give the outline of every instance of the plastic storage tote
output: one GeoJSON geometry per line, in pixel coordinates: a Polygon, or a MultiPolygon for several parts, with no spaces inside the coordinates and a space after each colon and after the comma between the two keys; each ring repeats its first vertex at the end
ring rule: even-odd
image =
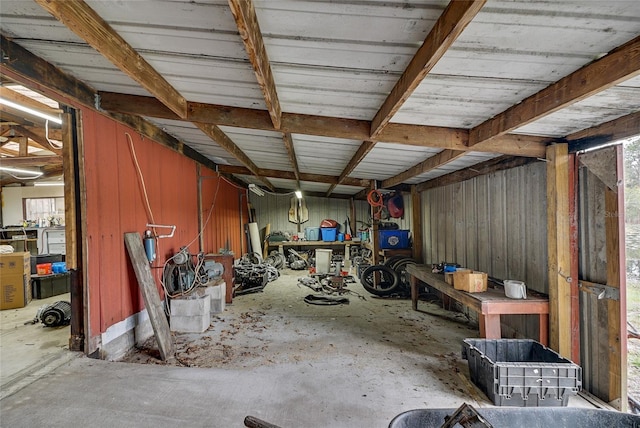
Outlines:
{"type": "Polygon", "coordinates": [[[569,397],[578,393],[582,385],[582,374],[581,367],[534,340],[522,339],[464,339],[462,347],[462,357],[468,360],[469,370],[471,379],[488,397],[497,406],[535,407],[550,406],[567,406],[569,397]]]}
{"type": "Polygon", "coordinates": [[[322,240],[325,241],[332,241],[330,242],[336,241],[337,237],[337,228],[323,228],[325,227],[321,228],[322,240]]]}
{"type": "Polygon", "coordinates": [[[306,228],[305,229],[305,239],[308,241],[316,241],[320,240],[320,227],[308,227],[306,228]]]}
{"type": "Polygon", "coordinates": [[[409,248],[409,230],[379,230],[379,249],[404,249],[409,248]]]}

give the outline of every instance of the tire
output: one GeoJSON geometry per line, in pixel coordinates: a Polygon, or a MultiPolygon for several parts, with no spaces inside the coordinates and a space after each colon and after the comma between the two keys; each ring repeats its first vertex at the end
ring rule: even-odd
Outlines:
{"type": "Polygon", "coordinates": [[[391,294],[397,290],[400,284],[399,278],[396,272],[390,268],[382,265],[375,265],[367,268],[362,272],[361,279],[361,283],[366,290],[372,294],[379,296],[386,296],[391,294]],[[380,280],[376,282],[376,276],[380,275],[380,280]]]}
{"type": "Polygon", "coordinates": [[[400,281],[399,287],[404,290],[410,290],[410,276],[406,273],[406,269],[409,264],[414,264],[417,262],[411,258],[404,258],[394,263],[392,268],[397,274],[399,278],[399,283],[400,281]]]}
{"type": "Polygon", "coordinates": [[[383,265],[384,266],[389,267],[393,269],[393,265],[397,262],[406,257],[404,256],[398,255],[387,258],[384,262],[383,265]]]}

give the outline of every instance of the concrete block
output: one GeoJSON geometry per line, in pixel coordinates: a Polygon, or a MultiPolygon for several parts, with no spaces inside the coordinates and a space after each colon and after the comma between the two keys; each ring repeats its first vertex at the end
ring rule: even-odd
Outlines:
{"type": "Polygon", "coordinates": [[[201,296],[195,298],[173,299],[170,305],[171,309],[170,326],[171,331],[189,333],[201,333],[205,331],[209,328],[211,319],[210,310],[210,304],[211,300],[209,296],[201,296]]]}
{"type": "Polygon", "coordinates": [[[208,286],[203,288],[199,288],[197,292],[198,296],[205,296],[205,295],[210,297],[210,314],[217,314],[223,312],[225,308],[226,292],[226,282],[221,283],[213,286],[208,286]]]}

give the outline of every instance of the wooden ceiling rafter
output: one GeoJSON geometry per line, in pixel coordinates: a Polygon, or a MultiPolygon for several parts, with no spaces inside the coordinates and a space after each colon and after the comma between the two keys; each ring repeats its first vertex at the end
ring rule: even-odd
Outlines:
{"type": "Polygon", "coordinates": [[[62,149],[54,147],[48,140],[44,131],[35,127],[13,126],[16,131],[16,135],[21,135],[26,137],[33,141],[38,147],[45,150],[50,151],[57,155],[62,155],[62,149]]]}
{"type": "Polygon", "coordinates": [[[347,177],[358,165],[364,158],[374,147],[376,143],[372,141],[363,141],[355,153],[341,173],[338,179],[337,183],[331,185],[327,191],[325,195],[326,197],[330,196],[337,186],[337,185],[342,184],[347,177]]]}
{"type": "Polygon", "coordinates": [[[405,171],[395,176],[382,181],[381,186],[383,188],[390,188],[402,183],[416,176],[420,175],[447,164],[465,155],[465,151],[451,150],[446,149],[442,151],[405,171]]]}
{"type": "MultiPolygon", "coordinates": [[[[464,129],[393,123],[389,123],[375,139],[369,139],[370,121],[362,120],[289,113],[283,112],[281,131],[295,134],[312,135],[332,138],[370,141],[458,150],[490,152],[529,157],[545,157],[547,143],[550,138],[515,134],[506,134],[472,148],[468,147],[469,131],[464,129]]],[[[192,102],[188,102],[189,112],[187,120],[194,122],[207,123],[224,126],[271,131],[276,131],[266,110],[244,108],[192,102]]],[[[152,97],[105,92],[100,92],[100,106],[103,110],[163,119],[182,120],[152,97]]]]}
{"type": "Polygon", "coordinates": [[[275,82],[254,6],[252,0],[228,0],[228,2],[235,20],[240,35],[243,41],[249,60],[253,67],[257,81],[262,91],[267,108],[273,125],[276,130],[280,130],[282,112],[277,93],[275,82]]]}
{"type": "Polygon", "coordinates": [[[293,170],[297,184],[298,189],[300,189],[300,173],[294,146],[293,139],[291,133],[283,133],[283,142],[287,151],[288,156],[291,164],[293,168],[293,170]]]}
{"type": "MultiPolygon", "coordinates": [[[[301,181],[315,182],[329,184],[337,184],[339,178],[335,176],[316,174],[300,173],[299,176],[301,181]]],[[[260,175],[271,178],[295,180],[295,174],[291,171],[286,171],[267,169],[259,169],[260,175]]],[[[219,172],[228,174],[251,175],[251,171],[242,166],[222,165],[218,165],[218,170],[219,172]]],[[[342,184],[357,187],[368,187],[371,180],[346,177],[342,184]]]]}
{"type": "Polygon", "coordinates": [[[487,0],[451,0],[433,27],[392,90],[372,120],[370,132],[371,138],[378,136],[387,125],[395,114],[402,106],[436,64],[442,57],[485,4],[487,0]]]}
{"type": "Polygon", "coordinates": [[[0,97],[18,104],[41,112],[53,116],[59,115],[62,111],[61,109],[57,109],[36,100],[11,89],[10,87],[0,86],[0,97]]]}
{"type": "Polygon", "coordinates": [[[632,40],[613,50],[603,57],[588,64],[525,99],[470,130],[468,146],[474,148],[482,143],[487,142],[563,108],[578,102],[636,76],[640,75],[640,35],[632,40]]]}
{"type": "Polygon", "coordinates": [[[8,167],[43,167],[47,165],[62,165],[63,160],[61,156],[56,155],[50,156],[46,156],[20,156],[9,158],[2,158],[2,165],[8,167]]]}
{"type": "MultiPolygon", "coordinates": [[[[169,109],[181,119],[185,119],[187,115],[187,100],[170,84],[130,45],[107,23],[90,7],[82,0],[72,2],[60,0],[36,0],[36,2],[85,41],[122,71],[148,91],[160,102],[169,109]]],[[[250,169],[256,169],[255,165],[218,127],[205,124],[195,123],[207,136],[216,135],[216,142],[250,169]]],[[[261,177],[257,177],[270,188],[274,188],[269,181],[261,177]]]]}
{"type": "Polygon", "coordinates": [[[185,118],[187,114],[187,100],[127,42],[85,2],[81,0],[72,1],[58,0],[35,0],[40,6],[91,46],[175,113],[181,118],[185,118]]]}
{"type": "Polygon", "coordinates": [[[198,128],[221,147],[226,150],[239,161],[266,186],[272,191],[275,189],[273,185],[270,181],[260,174],[260,169],[249,158],[218,126],[210,124],[194,123],[198,128]]]}

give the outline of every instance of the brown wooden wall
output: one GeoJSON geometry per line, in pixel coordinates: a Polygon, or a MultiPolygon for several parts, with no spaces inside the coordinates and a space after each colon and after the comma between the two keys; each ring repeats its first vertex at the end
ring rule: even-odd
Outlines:
{"type": "MultiPolygon", "coordinates": [[[[89,338],[95,338],[110,326],[127,318],[144,308],[135,276],[128,260],[123,239],[124,232],[144,232],[149,221],[142,190],[134,164],[131,150],[125,132],[130,134],[145,182],[154,223],[177,226],[174,237],[158,240],[158,258],[151,269],[159,285],[163,262],[182,246],[192,243],[189,247],[191,253],[198,252],[198,180],[196,163],[188,158],[145,138],[126,126],[89,109],[82,109],[82,115],[87,211],[87,279],[89,310],[89,338]]],[[[205,232],[205,252],[217,251],[222,245],[240,254],[240,234],[239,191],[222,180],[217,198],[214,215],[205,232]]],[[[211,186],[217,186],[217,178],[203,181],[203,208],[208,209],[213,198],[211,186]]],[[[215,172],[202,168],[202,175],[214,176],[215,172]]],[[[158,233],[166,232],[158,228],[158,233]]]]}

